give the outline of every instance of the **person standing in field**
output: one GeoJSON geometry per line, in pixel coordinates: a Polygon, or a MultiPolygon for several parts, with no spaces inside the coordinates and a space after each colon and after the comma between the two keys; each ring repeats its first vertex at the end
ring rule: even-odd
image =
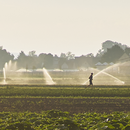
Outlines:
{"type": "Polygon", "coordinates": [[[91,73],[91,75],[89,77],[89,86],[93,86],[92,79],[93,81],[93,73],[91,73]]]}

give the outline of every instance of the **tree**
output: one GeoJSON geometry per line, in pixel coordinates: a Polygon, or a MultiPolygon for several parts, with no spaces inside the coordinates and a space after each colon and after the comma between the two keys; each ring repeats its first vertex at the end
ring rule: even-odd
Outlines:
{"type": "Polygon", "coordinates": [[[105,53],[107,50],[108,49],[109,49],[113,47],[113,46],[117,44],[118,43],[116,43],[112,41],[108,40],[102,43],[102,49],[105,53]]]}
{"type": "Polygon", "coordinates": [[[28,60],[27,57],[23,51],[21,51],[16,60],[17,62],[18,68],[20,68],[24,67],[24,69],[26,65],[28,60]]]}
{"type": "Polygon", "coordinates": [[[130,56],[130,47],[126,47],[128,48],[125,48],[125,53],[130,56]]]}
{"type": "Polygon", "coordinates": [[[60,58],[67,58],[67,57],[65,53],[61,53],[60,58]]]}
{"type": "Polygon", "coordinates": [[[21,51],[17,58],[18,59],[22,59],[26,57],[25,53],[22,51],[21,51]]]}
{"type": "Polygon", "coordinates": [[[85,56],[87,57],[94,57],[94,54],[92,53],[90,53],[85,56]]]}
{"type": "Polygon", "coordinates": [[[101,57],[104,53],[104,52],[101,48],[96,55],[96,57],[101,57]]]}
{"type": "Polygon", "coordinates": [[[41,53],[40,55],[39,53],[38,60],[38,67],[43,68],[44,66],[45,58],[46,54],[45,53],[41,53]]]}
{"type": "Polygon", "coordinates": [[[38,57],[38,61],[39,67],[44,67],[50,69],[52,68],[53,64],[53,55],[51,53],[47,54],[45,53],[41,53],[38,57]]]}
{"type": "Polygon", "coordinates": [[[29,56],[33,56],[32,57],[36,56],[36,51],[32,50],[34,51],[30,51],[29,54],[29,56]]]}
{"type": "Polygon", "coordinates": [[[3,46],[0,46],[0,50],[4,49],[3,48],[3,46]]]}
{"type": "Polygon", "coordinates": [[[49,69],[52,68],[53,64],[53,56],[50,52],[48,55],[47,53],[44,59],[44,64],[45,68],[49,69]]]}
{"type": "Polygon", "coordinates": [[[33,71],[37,68],[35,66],[32,67],[33,71]]]}
{"type": "Polygon", "coordinates": [[[68,60],[73,59],[75,59],[75,55],[70,52],[67,52],[66,55],[68,60]]]}
{"type": "Polygon", "coordinates": [[[108,49],[107,48],[107,52],[105,52],[101,58],[101,62],[115,62],[124,54],[124,50],[119,46],[118,45],[114,45],[112,48],[108,49]]]}
{"type": "Polygon", "coordinates": [[[4,49],[3,50],[1,46],[0,51],[0,67],[2,70],[6,62],[9,62],[10,60],[13,61],[14,59],[14,55],[11,54],[4,49]]]}
{"type": "Polygon", "coordinates": [[[65,53],[67,54],[63,53],[61,53],[60,58],[66,58],[67,60],[74,59],[75,59],[75,55],[70,52],[65,53]]]}
{"type": "Polygon", "coordinates": [[[106,41],[102,43],[102,47],[98,52],[96,55],[96,57],[102,57],[104,53],[105,53],[114,46],[117,45],[123,50],[124,50],[124,52],[127,47],[127,45],[124,45],[120,43],[111,41],[109,40],[106,41]]]}

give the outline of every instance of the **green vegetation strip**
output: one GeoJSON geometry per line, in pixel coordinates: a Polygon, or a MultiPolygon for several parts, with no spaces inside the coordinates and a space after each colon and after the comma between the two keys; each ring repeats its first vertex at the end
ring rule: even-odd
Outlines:
{"type": "Polygon", "coordinates": [[[103,113],[105,114],[95,113],[82,113],[70,115],[68,112],[64,112],[56,110],[50,110],[48,111],[44,111],[41,113],[40,114],[36,113],[26,112],[22,113],[2,112],[0,114],[0,129],[3,130],[130,130],[130,113],[116,112],[109,114],[103,113]]]}
{"type": "Polygon", "coordinates": [[[38,97],[36,96],[47,97],[130,97],[130,89],[129,87],[117,88],[117,87],[115,88],[101,87],[90,87],[86,88],[72,87],[68,88],[60,87],[42,87],[21,87],[5,86],[7,87],[0,88],[0,94],[1,98],[3,96],[33,96],[38,97]]]}

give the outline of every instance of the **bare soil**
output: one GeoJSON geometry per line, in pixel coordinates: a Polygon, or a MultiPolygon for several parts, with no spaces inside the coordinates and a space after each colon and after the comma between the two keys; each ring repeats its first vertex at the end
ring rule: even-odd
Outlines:
{"type": "Polygon", "coordinates": [[[116,111],[130,112],[130,99],[124,98],[126,99],[118,98],[119,99],[113,98],[114,99],[110,98],[106,99],[107,98],[0,98],[0,112],[4,111],[15,112],[23,112],[28,111],[40,113],[42,111],[50,110],[55,109],[63,111],[67,111],[71,114],[78,113],[91,112],[106,113],[110,113],[116,111]]]}

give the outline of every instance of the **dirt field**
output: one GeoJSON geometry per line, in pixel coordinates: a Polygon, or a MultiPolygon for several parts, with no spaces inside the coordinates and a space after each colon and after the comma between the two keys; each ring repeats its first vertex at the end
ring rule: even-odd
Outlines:
{"type": "Polygon", "coordinates": [[[103,112],[110,113],[116,111],[130,112],[130,99],[126,98],[122,99],[124,98],[0,98],[0,111],[21,112],[29,111],[34,112],[38,112],[39,114],[42,110],[43,111],[54,109],[57,109],[63,111],[67,111],[71,113],[69,114],[88,112],[92,112],[105,113],[103,112]]]}

